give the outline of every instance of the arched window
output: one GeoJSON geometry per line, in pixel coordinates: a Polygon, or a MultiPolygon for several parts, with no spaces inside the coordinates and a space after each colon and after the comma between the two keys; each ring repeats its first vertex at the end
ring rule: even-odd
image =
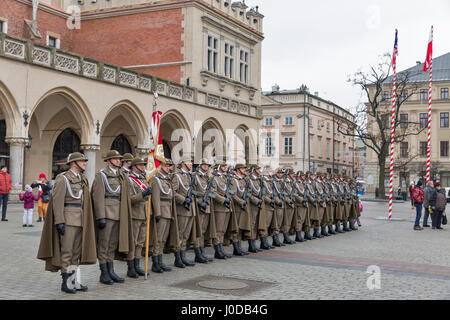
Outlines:
{"type": "Polygon", "coordinates": [[[80,152],[80,139],[76,133],[72,129],[68,128],[61,132],[56,141],[53,149],[52,166],[52,179],[55,179],[58,174],[69,169],[69,167],[65,163],[69,154],[75,152],[80,152]]]}
{"type": "Polygon", "coordinates": [[[6,124],[5,120],[0,120],[0,165],[4,165],[8,166],[9,164],[9,145],[5,142],[6,134],[6,124]]]}
{"type": "Polygon", "coordinates": [[[120,135],[116,137],[111,146],[111,150],[116,150],[122,155],[126,153],[130,153],[133,154],[131,146],[129,142],[125,136],[121,134],[120,135]]]}

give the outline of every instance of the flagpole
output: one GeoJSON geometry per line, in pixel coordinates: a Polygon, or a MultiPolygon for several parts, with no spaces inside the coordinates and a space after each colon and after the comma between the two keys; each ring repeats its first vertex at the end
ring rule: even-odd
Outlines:
{"type": "Polygon", "coordinates": [[[392,216],[393,192],[393,179],[394,157],[394,148],[395,126],[396,100],[396,64],[397,48],[398,44],[397,40],[398,32],[396,28],[395,42],[392,62],[393,68],[393,84],[392,103],[392,107],[391,130],[391,134],[390,157],[390,172],[389,195],[389,220],[392,216]]]}
{"type": "MultiPolygon", "coordinates": [[[[146,242],[145,263],[145,281],[146,279],[147,281],[149,272],[148,271],[149,240],[150,236],[150,227],[151,205],[151,193],[148,197],[147,206],[147,215],[146,242]]],[[[157,104],[156,100],[157,98],[157,94],[154,94],[153,113],[154,111],[155,113],[157,104]]],[[[148,157],[147,164],[147,168],[148,170],[148,165],[153,152],[150,150],[148,157]]],[[[152,183],[152,176],[150,176],[149,180],[148,178],[149,187],[151,187],[152,183]]],[[[153,133],[152,135],[153,145],[156,146],[157,142],[155,145],[153,133]]],[[[158,133],[159,131],[159,124],[158,126],[158,133]]],[[[153,116],[152,118],[152,124],[153,122],[153,116]]],[[[155,135],[158,137],[159,135],[160,134],[155,135]]]]}
{"type": "MultiPolygon", "coordinates": [[[[430,177],[431,153],[431,117],[432,95],[432,52],[431,52],[429,72],[429,82],[428,99],[429,103],[428,114],[428,125],[427,138],[428,136],[427,143],[427,167],[426,180],[426,184],[427,186],[430,181],[430,177]]],[[[431,28],[431,44],[432,46],[433,36],[433,25],[431,28]]]]}

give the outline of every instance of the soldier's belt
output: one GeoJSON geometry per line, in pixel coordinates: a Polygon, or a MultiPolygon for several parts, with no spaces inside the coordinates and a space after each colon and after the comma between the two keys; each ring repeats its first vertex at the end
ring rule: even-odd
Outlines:
{"type": "Polygon", "coordinates": [[[105,196],[105,198],[110,199],[115,199],[120,200],[120,196],[105,196]]]}
{"type": "Polygon", "coordinates": [[[160,198],[160,201],[169,202],[173,201],[171,200],[173,199],[160,198]]]}
{"type": "Polygon", "coordinates": [[[83,206],[80,204],[70,203],[66,203],[65,202],[64,207],[77,207],[81,208],[83,206]]]}

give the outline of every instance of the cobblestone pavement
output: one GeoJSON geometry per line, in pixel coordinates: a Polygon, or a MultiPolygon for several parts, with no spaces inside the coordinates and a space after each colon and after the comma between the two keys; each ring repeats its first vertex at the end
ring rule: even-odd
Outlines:
{"type": "MultiPolygon", "coordinates": [[[[226,261],[218,260],[206,265],[198,264],[194,267],[182,269],[175,268],[162,274],[150,274],[149,280],[127,278],[124,284],[103,285],[98,282],[99,274],[98,265],[81,266],[82,282],[90,287],[88,292],[70,295],[60,292],[61,278],[58,273],[44,272],[44,263],[36,258],[43,223],[36,223],[34,228],[22,228],[22,210],[20,205],[10,205],[8,211],[9,222],[0,222],[0,299],[176,299],[185,300],[216,299],[422,299],[450,299],[450,257],[447,252],[450,245],[450,229],[434,230],[413,231],[413,222],[415,215],[408,202],[394,204],[393,217],[403,221],[386,221],[376,219],[387,215],[387,203],[365,202],[361,220],[362,226],[359,230],[275,249],[243,257],[235,257],[226,261]],[[244,294],[223,293],[212,290],[202,290],[194,285],[190,288],[179,284],[203,276],[214,276],[263,282],[263,286],[244,294]],[[380,289],[369,290],[367,284],[370,275],[366,268],[371,265],[380,266],[380,289]]],[[[126,262],[115,262],[115,271],[122,276],[126,275],[126,262]]],[[[164,260],[167,265],[173,265],[174,256],[166,253],[164,260]]],[[[193,251],[188,251],[188,258],[193,259],[193,251]]],[[[211,255],[212,249],[206,248],[211,255]]]]}

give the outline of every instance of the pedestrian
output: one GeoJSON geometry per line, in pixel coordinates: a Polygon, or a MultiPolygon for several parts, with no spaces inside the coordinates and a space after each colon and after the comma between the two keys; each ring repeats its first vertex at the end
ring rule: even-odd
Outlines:
{"type": "MultiPolygon", "coordinates": [[[[359,205],[360,213],[364,212],[363,211],[363,205],[361,201],[361,199],[358,199],[359,204],[357,205],[359,205]]],[[[359,227],[361,227],[361,222],[360,224],[359,216],[356,220],[358,224],[359,227]]]]}
{"type": "Polygon", "coordinates": [[[37,221],[37,222],[41,222],[46,219],[45,218],[47,210],[48,203],[50,199],[50,190],[52,189],[52,185],[51,184],[47,179],[46,175],[42,172],[39,176],[39,180],[35,181],[32,185],[31,183],[31,188],[38,188],[39,190],[40,198],[38,204],[38,213],[39,217],[37,221]]]}
{"type": "Polygon", "coordinates": [[[36,197],[32,192],[32,188],[28,183],[25,187],[25,194],[20,193],[19,196],[20,201],[24,201],[24,208],[23,223],[23,227],[35,227],[32,223],[33,212],[34,206],[34,201],[38,201],[40,199],[40,195],[39,193],[36,197]]]}
{"type": "Polygon", "coordinates": [[[424,193],[422,189],[422,182],[420,179],[419,181],[415,187],[412,191],[412,196],[411,196],[413,203],[414,208],[415,206],[416,212],[416,217],[415,221],[414,230],[423,230],[423,229],[420,225],[420,220],[422,212],[422,208],[424,200],[424,193]]]}
{"type": "Polygon", "coordinates": [[[8,219],[6,219],[6,214],[9,195],[9,193],[12,187],[12,184],[10,176],[7,172],[7,167],[3,165],[0,170],[0,205],[2,205],[2,221],[8,221],[8,219]]]}
{"type": "Polygon", "coordinates": [[[430,200],[430,204],[432,211],[431,215],[432,223],[432,229],[444,229],[441,227],[442,217],[445,210],[447,201],[446,202],[445,190],[441,188],[441,186],[440,182],[436,182],[435,187],[435,191],[432,196],[430,200]]]}
{"type": "Polygon", "coordinates": [[[410,197],[411,205],[411,209],[412,209],[416,208],[414,206],[413,196],[412,195],[414,187],[414,183],[413,180],[410,184],[409,189],[410,197]]]}
{"type": "Polygon", "coordinates": [[[433,195],[433,193],[435,193],[434,185],[433,181],[430,181],[424,191],[424,205],[423,203],[424,210],[423,227],[429,227],[428,223],[428,219],[430,212],[430,200],[433,195]]]}

